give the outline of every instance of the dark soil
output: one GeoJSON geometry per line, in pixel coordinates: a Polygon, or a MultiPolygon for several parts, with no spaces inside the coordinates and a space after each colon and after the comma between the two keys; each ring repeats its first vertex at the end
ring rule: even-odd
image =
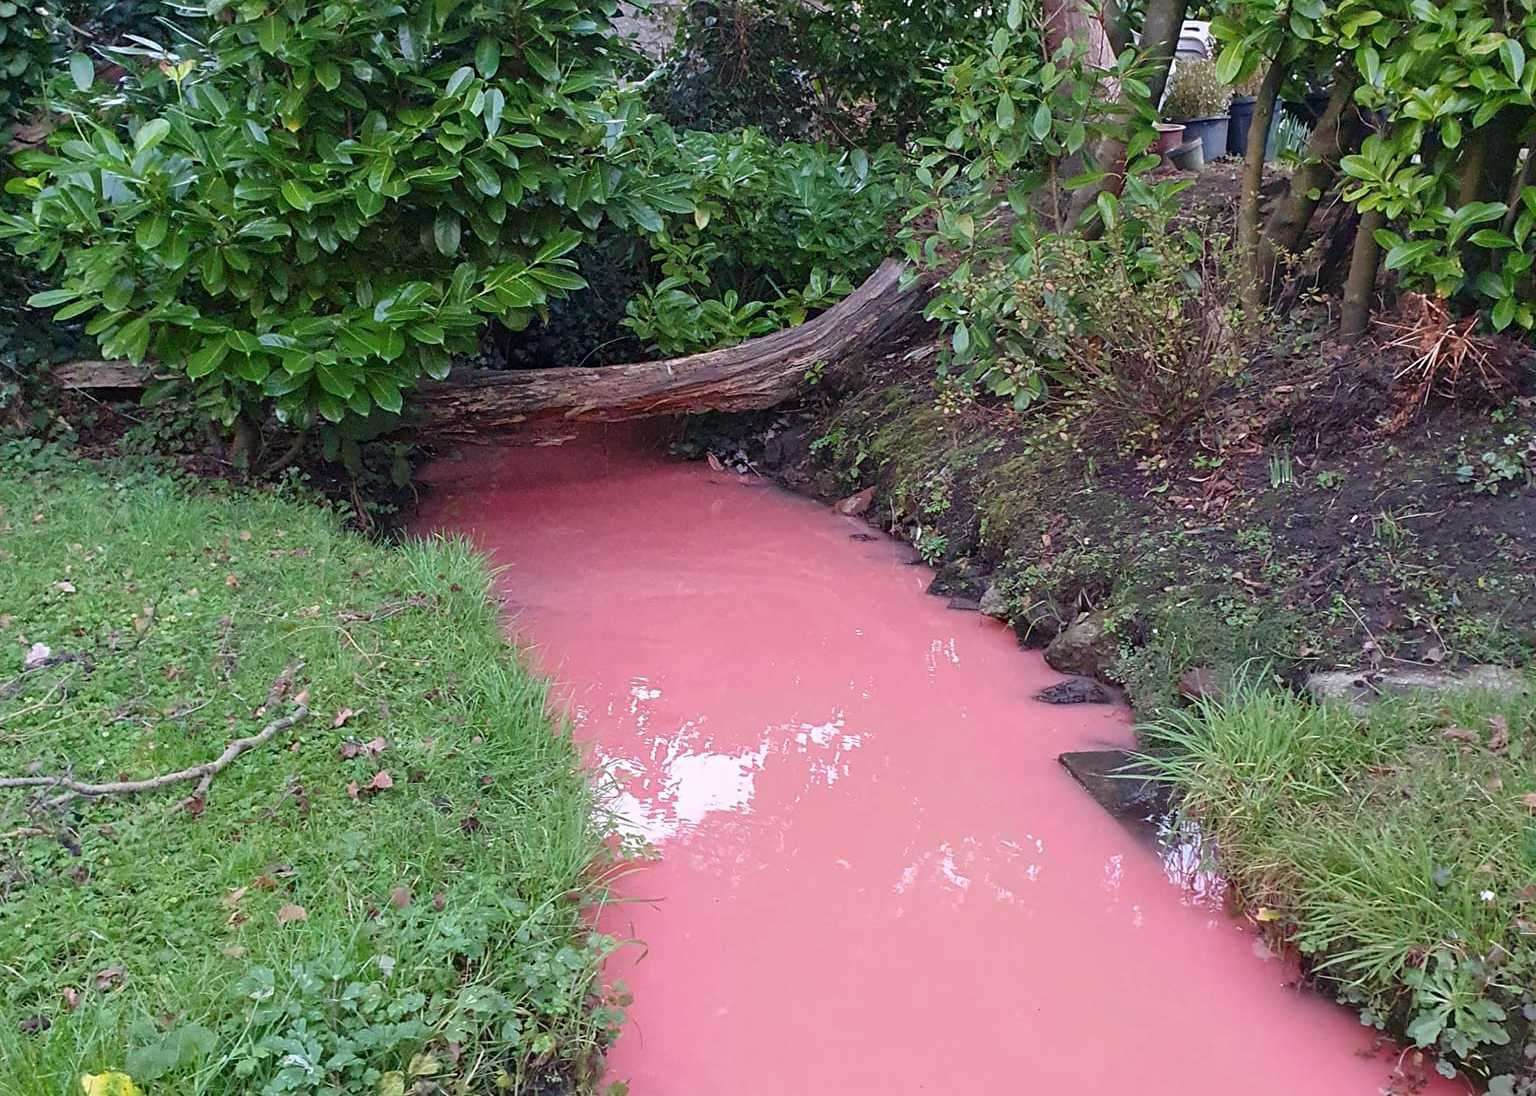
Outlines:
{"type": "Polygon", "coordinates": [[[939,570],[931,591],[970,606],[990,587],[1025,646],[1043,646],[1080,612],[1106,613],[1118,643],[1101,676],[1123,687],[1143,715],[1179,701],[1178,680],[1192,670],[1217,683],[1257,659],[1285,677],[1316,668],[1475,662],[1527,663],[1536,652],[1536,484],[1536,399],[1536,371],[1527,350],[1500,343],[1510,386],[1494,395],[1432,396],[1421,408],[1417,391],[1395,379],[1410,357],[1373,339],[1353,346],[1330,340],[1321,318],[1296,322],[1251,359],[1247,373],[1212,400],[1185,431],[1152,447],[1130,448],[1100,422],[1091,403],[1069,398],[1024,416],[979,402],[945,413],[936,401],[931,360],[891,360],[836,384],[797,410],[755,416],[705,417],[692,423],[679,451],[774,476],[791,488],[832,501],[875,487],[866,519],[910,543],[939,570]],[[1524,470],[1506,479],[1497,469],[1524,459],[1524,470]]]}

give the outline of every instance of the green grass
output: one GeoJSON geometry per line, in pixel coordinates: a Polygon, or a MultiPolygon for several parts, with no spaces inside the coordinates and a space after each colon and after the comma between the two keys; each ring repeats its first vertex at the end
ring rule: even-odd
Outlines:
{"type": "Polygon", "coordinates": [[[1250,680],[1225,703],[1208,703],[1142,729],[1144,740],[1159,744],[1151,763],[1178,791],[1182,812],[1213,838],[1218,863],[1252,913],[1296,946],[1325,983],[1362,1010],[1363,1017],[1484,1076],[1528,1076],[1521,1093],[1536,1087],[1529,1071],[1536,1047],[1525,1048],[1536,1006],[1536,706],[1531,700],[1470,693],[1381,703],[1362,716],[1343,706],[1315,706],[1294,695],[1259,687],[1250,680]]]}
{"type": "Polygon", "coordinates": [[[483,562],[459,541],[386,548],[345,533],[323,509],[277,497],[179,485],[154,474],[106,470],[49,471],[0,479],[0,776],[67,773],[80,782],[149,777],[209,760],[307,695],[309,717],[235,760],[215,778],[201,814],[181,806],[194,785],[46,806],[56,790],[0,789],[0,1093],[76,1093],[80,1073],[125,1069],[149,1093],[398,1093],[404,1091],[561,1091],[593,1088],[617,1009],[598,981],[598,962],[612,944],[585,929],[601,893],[602,841],[575,746],[544,714],[545,686],[520,668],[503,641],[483,562]],[[274,680],[292,663],[303,663],[286,700],[258,716],[274,680]],[[39,642],[67,660],[22,673],[25,653],[39,642]],[[383,771],[393,787],[352,797],[383,771]],[[382,752],[352,748],[379,738],[382,752]]]}

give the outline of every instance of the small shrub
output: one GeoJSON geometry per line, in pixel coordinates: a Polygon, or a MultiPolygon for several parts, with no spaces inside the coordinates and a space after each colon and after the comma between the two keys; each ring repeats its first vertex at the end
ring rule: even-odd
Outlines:
{"type": "Polygon", "coordinates": [[[1180,58],[1169,77],[1169,86],[1161,108],[1163,118],[1178,120],[1192,120],[1224,116],[1230,108],[1233,89],[1219,79],[1215,60],[1203,58],[1180,58]]]}
{"type": "Polygon", "coordinates": [[[1091,396],[1094,407],[1129,440],[1147,442],[1176,433],[1201,412],[1218,388],[1234,379],[1242,364],[1234,260],[1228,249],[1208,243],[1196,230],[1171,231],[1160,216],[1141,223],[1117,222],[1098,243],[1061,235],[1044,236],[1036,245],[1028,275],[1015,286],[1014,319],[1002,343],[1010,350],[1005,368],[1056,379],[1062,386],[1091,396]]]}

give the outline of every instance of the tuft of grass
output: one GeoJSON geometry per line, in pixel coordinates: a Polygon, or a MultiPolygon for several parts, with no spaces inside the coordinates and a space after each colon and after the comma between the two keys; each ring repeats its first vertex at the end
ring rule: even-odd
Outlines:
{"type": "Polygon", "coordinates": [[[1144,761],[1176,790],[1181,813],[1211,837],[1218,867],[1254,914],[1297,948],[1316,975],[1377,1026],[1385,1027],[1479,1075],[1512,1079],[1529,1070],[1536,1043],[1526,1049],[1536,1006],[1536,706],[1527,698],[1473,692],[1381,702],[1363,714],[1341,705],[1318,706],[1248,674],[1225,701],[1204,703],[1143,728],[1143,739],[1158,746],[1144,761]]]}
{"type": "Polygon", "coordinates": [[[348,534],[323,509],[267,495],[182,485],[144,471],[56,469],[0,480],[0,775],[57,774],[88,782],[151,777],[209,760],[307,694],[309,717],[228,765],[212,782],[205,806],[183,804],[195,786],[50,804],[56,789],[0,789],[0,1092],[43,1095],[77,1090],[79,1074],[121,1069],[150,1090],[182,1094],[453,1091],[591,1091],[620,1014],[598,971],[613,942],[588,931],[593,908],[602,901],[603,839],[569,731],[546,717],[544,683],[523,671],[504,642],[483,562],[460,540],[385,547],[348,534]],[[297,663],[289,696],[259,715],[275,679],[297,663]],[[22,669],[38,643],[51,652],[45,665],[22,669]]]}

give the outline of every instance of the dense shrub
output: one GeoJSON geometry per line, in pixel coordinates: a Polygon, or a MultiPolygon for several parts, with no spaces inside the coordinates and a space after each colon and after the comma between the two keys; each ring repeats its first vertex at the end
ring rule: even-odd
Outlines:
{"type": "Polygon", "coordinates": [[[925,311],[947,334],[939,365],[941,374],[965,386],[1008,398],[1021,410],[1045,395],[1047,373],[1038,360],[1016,345],[1017,282],[1032,276],[1037,240],[1060,223],[1059,208],[1076,180],[1059,178],[1064,164],[1084,153],[1097,136],[1114,135],[1125,141],[1126,175],[1123,198],[1101,192],[1094,213],[1103,225],[1163,208],[1180,184],[1147,184],[1140,176],[1159,161],[1145,151],[1152,141],[1151,110],[1131,52],[1121,56],[1111,77],[1135,97],[1124,102],[1107,100],[1105,73],[1089,68],[1070,48],[1049,59],[1040,28],[1025,19],[1024,5],[1016,0],[988,40],[945,69],[933,103],[944,122],[919,144],[923,154],[913,171],[916,183],[903,234],[909,259],[939,273],[938,288],[925,311]]]}
{"type": "Polygon", "coordinates": [[[59,317],[86,316],[106,355],[156,360],[196,386],[203,408],[226,425],[265,400],[294,429],[341,422],[354,435],[401,410],[403,395],[420,375],[443,376],[453,353],[473,348],[486,316],[517,329],[531,322],[548,301],[583,284],[568,255],[604,220],[659,228],[659,208],[684,211],[668,180],[640,177],[624,167],[638,108],[611,79],[610,0],[526,5],[509,0],[303,5],[276,8],[246,0],[212,6],[206,48],[189,41],[133,59],[120,88],[89,86],[65,97],[68,123],[51,152],[26,155],[28,212],[5,218],[5,234],[59,285],[35,301],[60,308],[59,317]]]}
{"type": "Polygon", "coordinates": [[[696,0],[684,9],[675,44],[650,82],[649,101],[672,127],[720,133],[754,127],[779,140],[804,140],[818,134],[817,90],[807,62],[806,44],[789,6],[755,0],[696,0]]]}
{"type": "Polygon", "coordinates": [[[678,134],[662,128],[647,138],[649,170],[665,177],[690,176],[686,197],[690,212],[669,215],[649,235],[652,271],[660,277],[629,301],[626,323],[640,338],[667,354],[684,353],[730,343],[801,321],[844,296],[887,255],[901,156],[893,149],[843,152],[820,145],[774,142],[756,129],[720,135],[698,132],[678,134]]]}
{"type": "Polygon", "coordinates": [[[52,45],[44,17],[32,4],[9,0],[0,0],[0,141],[9,142],[13,127],[23,115],[29,101],[41,84],[52,54],[52,45]]]}

